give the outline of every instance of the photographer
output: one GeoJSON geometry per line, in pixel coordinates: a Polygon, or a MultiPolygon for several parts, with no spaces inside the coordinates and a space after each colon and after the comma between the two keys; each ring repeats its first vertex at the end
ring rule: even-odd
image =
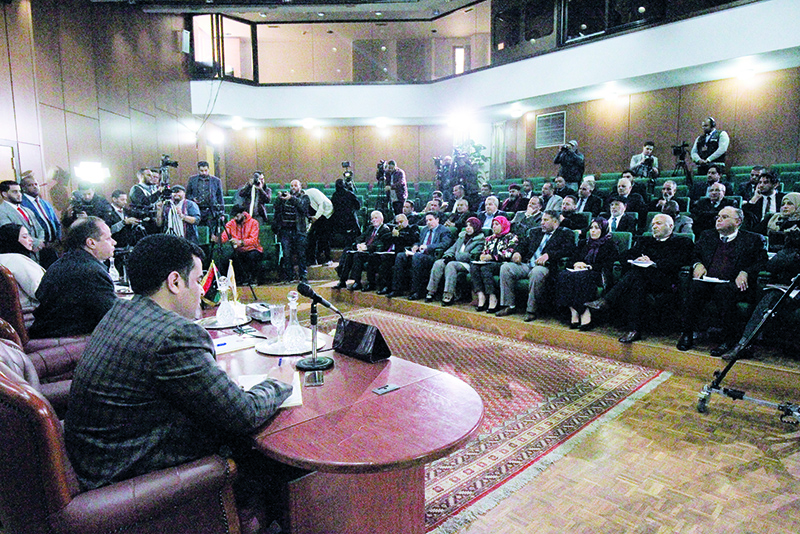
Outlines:
{"type": "Polygon", "coordinates": [[[299,281],[307,282],[307,274],[306,253],[308,225],[307,221],[310,208],[310,198],[304,193],[300,180],[293,180],[290,184],[290,191],[283,191],[278,194],[275,203],[275,217],[273,221],[273,229],[281,244],[282,250],[282,258],[281,275],[283,283],[291,283],[294,279],[294,266],[297,265],[299,281]]]}
{"type": "Polygon", "coordinates": [[[117,243],[118,248],[133,246],[139,239],[145,235],[144,228],[140,225],[141,220],[130,215],[128,209],[128,196],[124,191],[117,189],[112,193],[111,202],[112,209],[110,220],[106,222],[109,225],[113,238],[117,243]],[[137,229],[142,231],[136,233],[137,229]]]}
{"type": "Polygon", "coordinates": [[[242,206],[254,217],[258,219],[262,222],[266,222],[267,214],[265,206],[272,202],[272,192],[270,188],[265,186],[264,176],[262,172],[258,171],[254,171],[247,183],[238,190],[236,198],[236,205],[242,206]]]}
{"type": "Polygon", "coordinates": [[[200,160],[197,164],[198,174],[191,176],[188,181],[186,188],[186,198],[193,201],[199,206],[201,214],[200,224],[209,227],[209,235],[215,235],[217,230],[220,217],[224,215],[224,203],[221,179],[210,174],[208,162],[200,160]]]}
{"type": "Polygon", "coordinates": [[[354,194],[356,193],[356,188],[354,182],[354,173],[352,169],[349,161],[342,162],[342,167],[344,170],[342,174],[342,178],[345,189],[346,189],[354,194]]]}
{"type": "Polygon", "coordinates": [[[584,170],[584,155],[577,150],[578,144],[577,140],[572,140],[562,146],[554,160],[554,164],[560,164],[559,176],[561,176],[570,184],[575,184],[575,190],[582,181],[584,170]]]}
{"type": "Polygon", "coordinates": [[[635,177],[641,177],[655,180],[659,175],[658,162],[658,158],[653,156],[654,146],[654,141],[645,141],[643,148],[642,153],[632,156],[629,167],[633,172],[635,177]]]}
{"type": "Polygon", "coordinates": [[[444,192],[446,203],[451,204],[453,200],[452,195],[452,188],[454,184],[453,167],[453,161],[451,156],[445,156],[442,158],[434,157],[433,160],[437,170],[436,175],[435,182],[437,189],[444,192]]]}
{"type": "Polygon", "coordinates": [[[138,183],[133,186],[127,196],[128,204],[128,213],[139,220],[147,234],[158,233],[158,228],[155,221],[158,209],[157,204],[161,199],[163,187],[160,184],[160,174],[148,168],[142,168],[137,173],[138,183]]]}
{"type": "Polygon", "coordinates": [[[396,166],[395,160],[390,160],[384,164],[379,163],[380,167],[378,171],[379,179],[379,184],[383,179],[383,184],[386,195],[386,201],[391,205],[394,215],[402,213],[403,204],[408,197],[407,183],[404,171],[396,166]]]}
{"type": "Polygon", "coordinates": [[[158,227],[164,227],[164,233],[186,238],[190,242],[197,244],[199,243],[197,228],[200,218],[200,210],[198,206],[195,202],[186,199],[185,188],[180,185],[176,185],[171,188],[171,198],[167,201],[161,204],[156,220],[158,227]]]}

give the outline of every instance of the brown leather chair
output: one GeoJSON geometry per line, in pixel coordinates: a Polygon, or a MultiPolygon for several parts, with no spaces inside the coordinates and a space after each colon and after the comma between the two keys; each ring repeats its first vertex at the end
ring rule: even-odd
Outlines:
{"type": "Polygon", "coordinates": [[[179,466],[158,471],[90,491],[81,491],[65,449],[61,425],[49,402],[24,380],[0,370],[0,520],[4,534],[94,534],[124,532],[153,534],[180,533],[239,534],[240,529],[232,486],[237,471],[233,461],[211,456],[179,466]]]}
{"type": "Polygon", "coordinates": [[[40,380],[44,383],[60,381],[71,378],[74,369],[88,341],[89,336],[80,336],[60,338],[34,339],[29,339],[20,301],[18,288],[13,275],[6,267],[0,265],[0,317],[9,323],[18,334],[23,348],[33,363],[40,380]]]}

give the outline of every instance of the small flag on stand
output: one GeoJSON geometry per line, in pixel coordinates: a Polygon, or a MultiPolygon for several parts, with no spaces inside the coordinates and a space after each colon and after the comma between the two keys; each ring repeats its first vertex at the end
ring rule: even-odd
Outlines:
{"type": "Polygon", "coordinates": [[[216,276],[218,275],[216,267],[213,260],[201,283],[203,290],[203,294],[202,301],[209,306],[216,306],[219,301],[219,295],[215,285],[216,276]]]}
{"type": "Polygon", "coordinates": [[[227,276],[231,290],[231,297],[232,302],[237,303],[239,302],[234,268],[233,265],[232,260],[229,260],[229,265],[227,273],[227,276]]]}

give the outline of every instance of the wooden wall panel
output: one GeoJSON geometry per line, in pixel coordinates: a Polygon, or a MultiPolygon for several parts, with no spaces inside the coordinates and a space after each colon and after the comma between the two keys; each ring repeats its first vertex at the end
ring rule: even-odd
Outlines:
{"type": "Polygon", "coordinates": [[[727,157],[732,160],[737,159],[737,146],[734,138],[736,110],[736,80],[729,79],[685,86],[681,88],[680,105],[680,116],[678,138],[687,141],[691,145],[698,135],[702,133],[701,123],[709,115],[714,117],[718,124],[718,128],[728,131],[732,137],[732,142],[727,157]]]}
{"type": "Polygon", "coordinates": [[[259,129],[257,139],[257,165],[265,174],[265,178],[268,183],[280,183],[286,186],[291,178],[284,170],[287,166],[289,156],[290,134],[291,128],[270,128],[268,129],[259,129]]]}
{"type": "Polygon", "coordinates": [[[60,15],[61,21],[60,30],[60,45],[65,104],[65,110],[74,113],[97,119],[98,115],[97,89],[92,44],[92,32],[86,30],[94,26],[91,15],[92,10],[86,8],[85,3],[74,0],[70,0],[61,3],[60,15]]]}
{"type": "MultiPolygon", "coordinates": [[[[354,143],[353,139],[352,128],[346,127],[337,127],[333,128],[324,128],[320,140],[321,146],[324,147],[321,151],[318,172],[319,179],[317,181],[332,185],[337,179],[342,177],[343,170],[341,166],[341,161],[350,161],[353,166],[357,164],[354,157],[354,143]]],[[[360,167],[356,170],[365,170],[360,167]]]]}
{"type": "Polygon", "coordinates": [[[436,170],[432,159],[434,156],[441,157],[453,154],[453,135],[451,130],[444,126],[437,125],[433,126],[418,126],[420,151],[419,172],[420,180],[425,181],[434,181],[436,174],[436,170]]]}
{"type": "Polygon", "coordinates": [[[17,140],[16,123],[14,113],[12,78],[8,47],[9,36],[6,30],[7,26],[5,10],[0,10],[0,47],[0,124],[4,124],[4,131],[0,134],[0,138],[11,140],[17,140]]]}
{"type": "Polygon", "coordinates": [[[64,104],[60,44],[60,20],[58,4],[58,0],[43,0],[35,2],[32,6],[32,16],[34,31],[37,87],[39,103],[63,109],[64,104]]]}
{"type": "Polygon", "coordinates": [[[116,9],[106,9],[101,12],[108,22],[97,28],[94,42],[103,46],[95,46],[95,56],[98,104],[100,108],[125,117],[130,115],[129,90],[128,86],[131,75],[130,65],[134,64],[136,60],[131,54],[131,50],[127,38],[127,30],[126,25],[122,23],[126,17],[123,11],[116,9]]]}
{"type": "Polygon", "coordinates": [[[103,165],[109,169],[111,178],[108,183],[99,187],[98,191],[104,194],[109,200],[113,190],[119,188],[127,192],[137,181],[136,176],[137,166],[132,164],[131,125],[129,118],[100,109],[99,114],[99,125],[103,165]]]}
{"type": "Polygon", "coordinates": [[[316,128],[292,128],[290,132],[289,153],[289,158],[286,164],[287,175],[300,180],[305,187],[309,182],[321,182],[321,174],[319,168],[319,162],[321,158],[323,131],[316,128]]]}
{"type": "Polygon", "coordinates": [[[14,111],[16,126],[16,133],[18,141],[30,144],[39,144],[39,125],[35,87],[33,36],[32,22],[29,1],[20,1],[5,7],[7,29],[9,33],[7,44],[12,74],[14,111]]]}
{"type": "Polygon", "coordinates": [[[369,173],[365,172],[365,176],[371,176],[370,180],[374,181],[376,165],[381,160],[395,159],[400,167],[405,170],[405,162],[396,156],[393,148],[394,144],[393,139],[388,128],[384,129],[368,126],[354,127],[355,161],[359,163],[360,167],[370,169],[369,173]]]}
{"type": "Polygon", "coordinates": [[[40,114],[42,125],[42,149],[44,165],[48,172],[56,167],[60,167],[71,171],[69,165],[70,159],[66,139],[66,120],[65,113],[62,109],[45,105],[40,105],[40,114]]]}
{"type": "Polygon", "coordinates": [[[154,73],[158,73],[158,68],[154,61],[156,46],[153,42],[147,17],[137,17],[131,25],[129,41],[132,51],[133,63],[130,67],[131,71],[129,79],[129,95],[131,108],[148,114],[155,115],[155,107],[157,83],[154,83],[154,73]]]}
{"type": "Polygon", "coordinates": [[[585,155],[586,174],[594,174],[604,169],[617,169],[621,171],[627,168],[631,154],[628,148],[629,117],[630,101],[628,96],[615,99],[603,99],[591,101],[575,107],[586,113],[580,115],[582,122],[579,129],[568,121],[568,139],[576,139],[579,143],[579,150],[585,155]]]}
{"type": "Polygon", "coordinates": [[[655,154],[659,160],[659,164],[662,174],[674,168],[675,159],[672,155],[671,146],[682,142],[677,138],[679,114],[680,88],[669,88],[661,90],[630,95],[630,132],[628,136],[626,165],[630,163],[630,157],[641,152],[645,141],[652,140],[655,144],[655,154]]]}
{"type": "Polygon", "coordinates": [[[758,74],[751,80],[741,80],[737,85],[738,91],[735,122],[735,130],[729,133],[736,148],[735,157],[730,160],[729,165],[737,165],[741,162],[758,162],[763,165],[768,165],[796,160],[800,122],[798,107],[800,103],[800,69],[791,69],[782,71],[758,74]]]}
{"type": "Polygon", "coordinates": [[[99,120],[86,117],[77,113],[66,112],[65,116],[66,122],[66,128],[67,144],[69,156],[69,165],[67,168],[72,172],[73,168],[84,161],[95,162],[101,162],[106,168],[108,164],[102,160],[102,152],[100,138],[99,120]]]}
{"type": "Polygon", "coordinates": [[[226,146],[226,174],[228,189],[237,189],[243,185],[250,177],[253,171],[257,169],[257,159],[256,140],[249,129],[230,132],[226,146]]]}

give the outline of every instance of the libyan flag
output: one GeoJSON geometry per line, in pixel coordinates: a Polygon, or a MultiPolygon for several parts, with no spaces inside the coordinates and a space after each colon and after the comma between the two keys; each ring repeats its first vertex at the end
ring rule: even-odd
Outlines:
{"type": "Polygon", "coordinates": [[[212,260],[210,266],[201,282],[203,293],[202,302],[209,306],[217,306],[219,302],[220,298],[216,283],[216,279],[218,275],[214,261],[212,260]]]}

